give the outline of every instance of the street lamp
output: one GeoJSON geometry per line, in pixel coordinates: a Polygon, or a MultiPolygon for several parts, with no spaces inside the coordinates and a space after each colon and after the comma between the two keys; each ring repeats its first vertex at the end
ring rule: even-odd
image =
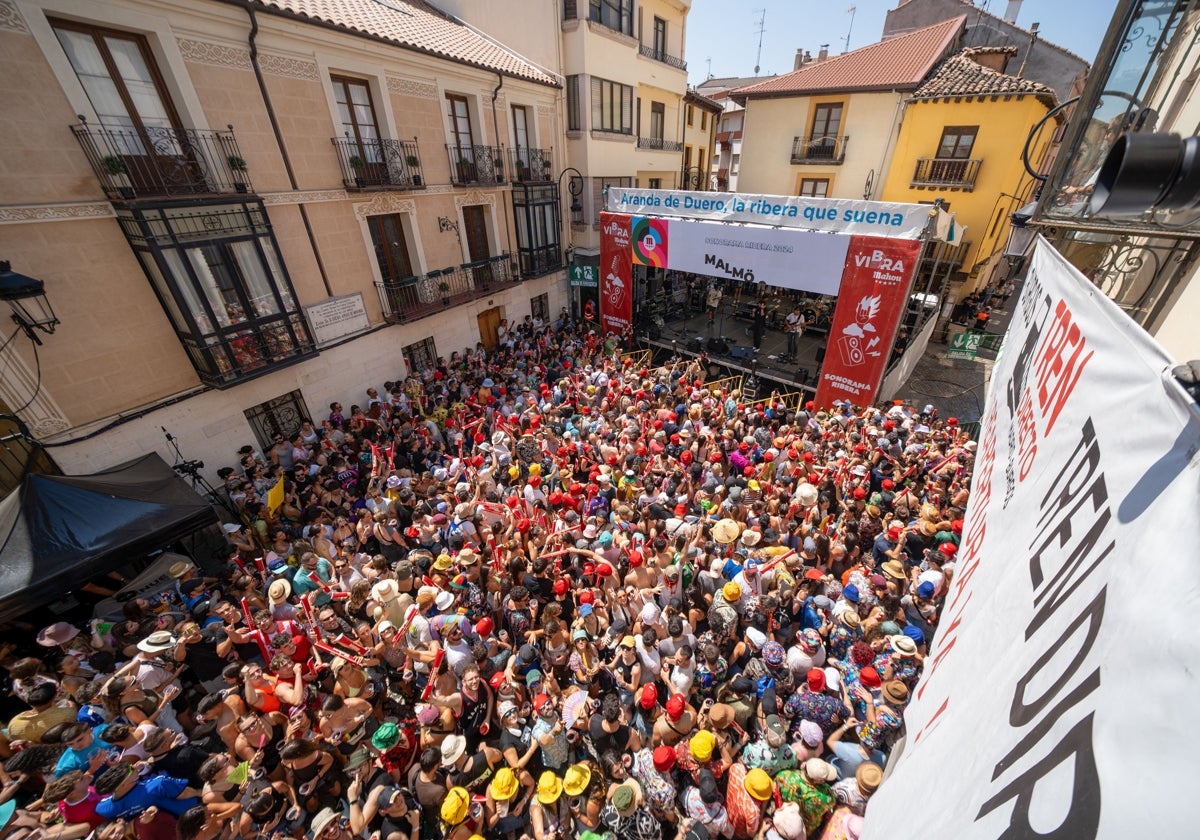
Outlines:
{"type": "Polygon", "coordinates": [[[55,314],[44,292],[44,282],[12,271],[9,261],[0,261],[0,300],[6,301],[13,311],[12,318],[33,342],[38,345],[43,344],[34,329],[52,335],[60,321],[55,314]]]}
{"type": "Polygon", "coordinates": [[[1004,250],[1004,255],[1011,258],[1024,258],[1027,253],[1036,231],[1028,226],[1029,221],[1033,218],[1037,207],[1037,201],[1031,201],[1014,212],[1010,218],[1010,234],[1004,250]]]}
{"type": "Polygon", "coordinates": [[[561,194],[563,174],[573,173],[567,184],[568,193],[571,197],[570,210],[571,225],[583,225],[583,207],[579,198],[582,193],[584,185],[584,177],[575,167],[566,167],[557,178],[561,194]]]}

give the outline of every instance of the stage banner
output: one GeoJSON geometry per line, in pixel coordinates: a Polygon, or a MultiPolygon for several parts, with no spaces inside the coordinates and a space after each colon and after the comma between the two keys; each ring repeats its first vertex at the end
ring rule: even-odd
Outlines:
{"type": "MultiPolygon", "coordinates": [[[[791,229],[746,226],[707,221],[648,219],[668,228],[669,235],[664,244],[669,243],[669,268],[703,275],[765,283],[774,286],[827,295],[838,294],[851,237],[791,229]]],[[[639,250],[646,250],[639,233],[639,219],[634,220],[635,259],[640,261],[639,250]]]]}
{"type": "Polygon", "coordinates": [[[600,283],[599,291],[600,305],[600,320],[602,331],[620,334],[632,326],[632,270],[631,227],[633,221],[628,215],[600,212],[601,230],[600,283]]]}
{"type": "Polygon", "coordinates": [[[611,187],[607,192],[607,211],[637,216],[685,218],[796,229],[908,239],[919,239],[930,220],[930,205],[858,200],[671,190],[658,190],[611,187]]]}
{"type": "Polygon", "coordinates": [[[1190,701],[1200,688],[1192,641],[1200,608],[1200,542],[1193,533],[1200,507],[1200,412],[1170,373],[1173,362],[1158,344],[1040,237],[987,394],[963,539],[923,675],[905,712],[906,742],[866,810],[865,840],[918,837],[988,840],[1023,837],[1118,840],[1141,836],[1192,837],[1197,833],[1190,803],[1196,770],[1190,701]]]}
{"type": "Polygon", "coordinates": [[[912,278],[921,248],[920,241],[853,236],[849,242],[837,303],[828,338],[828,344],[815,399],[818,406],[829,407],[834,401],[847,400],[856,405],[867,406],[874,402],[900,319],[905,309],[912,278]]]}

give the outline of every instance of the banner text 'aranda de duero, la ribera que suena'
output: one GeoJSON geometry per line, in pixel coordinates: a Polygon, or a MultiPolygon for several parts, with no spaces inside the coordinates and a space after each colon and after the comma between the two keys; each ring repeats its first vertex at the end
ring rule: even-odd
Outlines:
{"type": "Polygon", "coordinates": [[[1200,505],[1196,466],[1200,435],[1196,405],[1167,373],[1172,362],[1159,345],[1041,239],[990,384],[965,528],[953,581],[921,682],[905,714],[907,744],[866,813],[865,840],[894,837],[894,825],[905,824],[907,836],[949,838],[1053,837],[1067,839],[1196,836],[1190,807],[1196,760],[1187,740],[1198,679],[1192,640],[1200,593],[1200,543],[1192,534],[1200,505]]]}

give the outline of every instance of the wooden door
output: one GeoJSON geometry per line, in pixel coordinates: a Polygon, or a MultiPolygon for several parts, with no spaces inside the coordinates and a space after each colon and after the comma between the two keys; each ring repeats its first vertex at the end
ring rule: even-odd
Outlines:
{"type": "Polygon", "coordinates": [[[499,343],[498,336],[498,329],[501,319],[501,307],[494,307],[478,314],[477,318],[480,340],[486,349],[493,350],[497,348],[499,343]]]}
{"type": "MultiPolygon", "coordinates": [[[[462,208],[470,263],[488,260],[491,256],[487,227],[485,205],[469,205],[462,208]]],[[[490,263],[473,269],[476,288],[485,288],[489,286],[492,279],[490,263]]]]}

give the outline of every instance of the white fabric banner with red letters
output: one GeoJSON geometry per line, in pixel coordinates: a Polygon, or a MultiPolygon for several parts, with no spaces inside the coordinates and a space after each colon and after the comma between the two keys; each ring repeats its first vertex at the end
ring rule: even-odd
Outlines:
{"type": "Polygon", "coordinates": [[[1192,702],[1200,686],[1194,638],[1200,607],[1200,543],[1195,534],[1200,501],[1200,411],[1170,374],[1173,363],[1160,346],[1041,238],[989,386],[962,545],[923,674],[905,713],[906,743],[866,810],[865,840],[902,837],[987,838],[1051,837],[1064,839],[1196,836],[1191,803],[1196,772],[1192,702]]]}

